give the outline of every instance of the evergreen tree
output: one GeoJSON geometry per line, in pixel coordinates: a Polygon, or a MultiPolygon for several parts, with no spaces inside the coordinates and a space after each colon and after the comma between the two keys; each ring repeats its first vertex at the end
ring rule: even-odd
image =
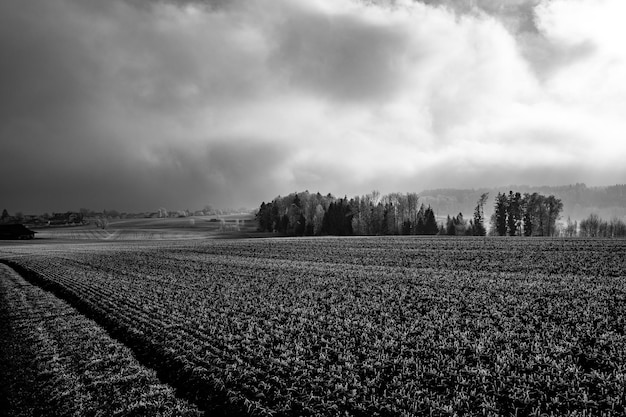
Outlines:
{"type": "Polygon", "coordinates": [[[488,193],[483,193],[479,199],[475,208],[473,222],[472,226],[473,234],[477,236],[486,236],[486,230],[484,224],[484,205],[488,197],[488,193]]]}
{"type": "Polygon", "coordinates": [[[340,200],[331,203],[324,216],[322,229],[322,233],[330,235],[353,235],[352,226],[352,218],[353,216],[346,198],[340,200]]]}
{"type": "Polygon", "coordinates": [[[267,210],[267,205],[263,201],[260,207],[255,216],[258,225],[257,230],[263,232],[267,230],[267,226],[265,220],[265,214],[267,210]]]}
{"type": "Polygon", "coordinates": [[[438,227],[434,213],[434,212],[430,206],[426,209],[425,213],[424,234],[429,235],[436,235],[438,232],[438,227]]]}
{"type": "Polygon", "coordinates": [[[336,222],[336,213],[335,215],[336,210],[335,206],[337,205],[333,201],[329,206],[327,210],[324,215],[321,233],[331,235],[336,234],[337,227],[336,222]]]}
{"type": "Polygon", "coordinates": [[[300,209],[302,207],[300,198],[299,197],[297,193],[296,193],[293,201],[293,205],[300,209]]]}
{"type": "Polygon", "coordinates": [[[455,233],[457,236],[461,236],[466,235],[467,231],[467,223],[464,219],[462,213],[459,213],[453,220],[455,227],[455,233]]]}
{"type": "Polygon", "coordinates": [[[495,203],[494,222],[494,228],[498,236],[505,236],[507,232],[507,212],[508,200],[506,194],[502,193],[498,193],[495,203]]]}
{"type": "Polygon", "coordinates": [[[280,211],[278,205],[278,203],[275,199],[271,206],[271,230],[269,230],[273,232],[279,230],[281,221],[280,211]]]}
{"type": "Polygon", "coordinates": [[[449,235],[453,236],[456,235],[456,228],[454,220],[448,214],[446,221],[446,234],[449,235]]]}
{"type": "Polygon", "coordinates": [[[507,201],[507,228],[509,236],[517,236],[521,222],[521,210],[520,208],[521,196],[519,192],[513,193],[513,191],[510,191],[507,201]]]}
{"type": "Polygon", "coordinates": [[[532,233],[534,224],[532,212],[533,210],[533,197],[529,193],[525,193],[521,201],[522,218],[523,226],[523,235],[527,237],[532,236],[532,233]]]}
{"type": "Polygon", "coordinates": [[[280,219],[280,221],[278,231],[285,234],[288,233],[289,225],[289,216],[286,214],[284,214],[280,219]]]}
{"type": "Polygon", "coordinates": [[[412,225],[410,220],[405,220],[402,224],[402,235],[411,235],[412,225]]]}
{"type": "Polygon", "coordinates": [[[294,230],[296,236],[302,236],[305,234],[306,228],[306,219],[303,214],[300,214],[294,230]]]}
{"type": "Polygon", "coordinates": [[[424,218],[420,216],[417,221],[417,223],[415,226],[415,234],[418,235],[424,235],[425,233],[425,225],[424,218]]]}

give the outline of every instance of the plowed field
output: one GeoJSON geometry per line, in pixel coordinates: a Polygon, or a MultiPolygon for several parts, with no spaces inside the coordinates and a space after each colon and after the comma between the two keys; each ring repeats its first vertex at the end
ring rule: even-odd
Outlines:
{"type": "Polygon", "coordinates": [[[109,331],[132,350],[144,364],[158,370],[160,378],[178,388],[178,394],[211,413],[271,415],[441,415],[624,415],[626,400],[626,240],[370,237],[346,238],[222,240],[157,243],[111,243],[64,245],[13,245],[0,248],[0,256],[30,281],[53,292],[109,331]]]}

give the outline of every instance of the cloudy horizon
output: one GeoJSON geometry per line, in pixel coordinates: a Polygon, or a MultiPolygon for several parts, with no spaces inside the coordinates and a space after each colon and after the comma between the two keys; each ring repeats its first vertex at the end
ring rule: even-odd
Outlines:
{"type": "Polygon", "coordinates": [[[480,0],[367,1],[361,0],[157,1],[138,0],[33,0],[0,3],[0,145],[1,208],[28,213],[75,210],[81,207],[135,211],[213,207],[254,207],[277,196],[304,190],[350,196],[371,192],[413,192],[436,188],[479,188],[511,184],[558,185],[582,182],[593,186],[623,183],[626,178],[626,117],[626,51],[621,44],[626,30],[620,19],[626,14],[626,3],[620,0],[480,0]]]}

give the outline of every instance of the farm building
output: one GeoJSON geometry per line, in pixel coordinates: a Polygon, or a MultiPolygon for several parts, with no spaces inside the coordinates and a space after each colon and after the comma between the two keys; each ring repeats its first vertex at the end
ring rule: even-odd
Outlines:
{"type": "Polygon", "coordinates": [[[36,232],[32,231],[21,224],[12,224],[10,225],[0,225],[0,239],[33,239],[36,232]]]}

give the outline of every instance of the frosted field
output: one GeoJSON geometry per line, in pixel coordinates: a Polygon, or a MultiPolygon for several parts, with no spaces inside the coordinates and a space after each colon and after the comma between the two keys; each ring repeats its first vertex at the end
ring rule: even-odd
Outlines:
{"type": "Polygon", "coordinates": [[[248,415],[563,415],[621,415],[625,412],[623,390],[626,379],[626,240],[380,237],[158,241],[118,241],[15,244],[0,245],[0,258],[20,271],[31,284],[45,288],[100,325],[132,351],[145,367],[156,370],[162,381],[177,388],[177,396],[206,412],[248,415]]]}

